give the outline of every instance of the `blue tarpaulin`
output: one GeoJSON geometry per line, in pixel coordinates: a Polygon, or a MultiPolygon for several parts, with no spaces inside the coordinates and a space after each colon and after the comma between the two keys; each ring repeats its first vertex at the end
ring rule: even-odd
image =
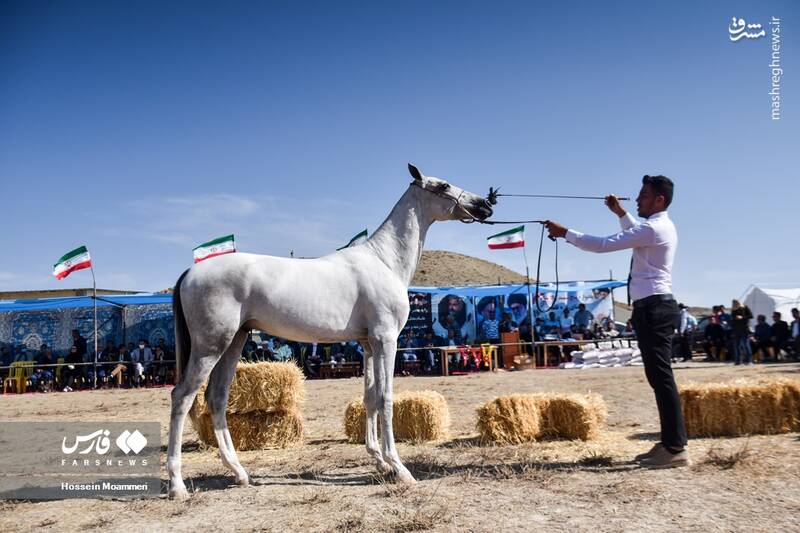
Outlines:
{"type": "MultiPolygon", "coordinates": [[[[409,292],[437,294],[449,293],[472,297],[492,296],[500,294],[521,293],[527,293],[526,284],[507,284],[505,285],[467,286],[435,287],[414,286],[408,288],[409,292]]],[[[602,281],[578,281],[562,282],[558,284],[559,292],[566,293],[578,291],[588,291],[602,289],[612,289],[625,286],[625,282],[610,280],[602,281]]],[[[556,292],[556,283],[542,283],[539,288],[539,292],[556,292]]],[[[535,285],[531,283],[531,291],[535,291],[535,285]]]]}
{"type": "MultiPolygon", "coordinates": [[[[0,312],[38,311],[47,310],[70,309],[94,307],[93,298],[89,296],[49,298],[18,300],[0,300],[0,312]]],[[[97,295],[97,307],[139,305],[172,304],[172,294],[164,293],[155,294],[143,293],[130,295],[97,295]]]]}

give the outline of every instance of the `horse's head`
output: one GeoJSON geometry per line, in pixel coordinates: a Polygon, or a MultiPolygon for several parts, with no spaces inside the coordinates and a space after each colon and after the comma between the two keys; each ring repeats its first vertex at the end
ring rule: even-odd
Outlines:
{"type": "Polygon", "coordinates": [[[422,189],[427,204],[430,208],[434,220],[484,220],[491,216],[493,211],[488,199],[455,186],[442,179],[425,176],[413,165],[409,163],[407,168],[414,179],[411,185],[422,189]]]}

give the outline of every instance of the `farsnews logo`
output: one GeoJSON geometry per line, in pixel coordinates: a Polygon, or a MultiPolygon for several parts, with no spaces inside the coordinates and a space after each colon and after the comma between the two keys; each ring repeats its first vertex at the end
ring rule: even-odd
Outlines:
{"type": "MultiPolygon", "coordinates": [[[[105,455],[111,451],[111,432],[107,429],[100,429],[91,433],[76,436],[68,444],[68,436],[63,436],[61,451],[67,455],[86,455],[90,454],[105,455]]],[[[132,432],[125,428],[117,437],[114,442],[119,450],[126,455],[138,455],[147,445],[147,438],[137,429],[132,432]]],[[[101,464],[101,460],[90,461],[86,459],[81,461],[62,459],[62,465],[72,462],[74,466],[78,466],[82,463],[88,467],[92,462],[97,465],[101,464]]],[[[119,465],[135,465],[135,459],[134,463],[118,461],[119,465]]],[[[116,462],[112,459],[105,461],[110,466],[116,462]]]]}

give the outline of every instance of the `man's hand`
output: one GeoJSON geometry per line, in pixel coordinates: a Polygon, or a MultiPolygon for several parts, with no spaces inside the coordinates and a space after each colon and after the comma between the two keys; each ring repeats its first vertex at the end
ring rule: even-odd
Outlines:
{"type": "Polygon", "coordinates": [[[609,195],[605,197],[605,205],[616,215],[620,218],[626,215],[626,211],[621,205],[618,198],[614,195],[609,195]]]}
{"type": "Polygon", "coordinates": [[[551,239],[559,238],[564,238],[567,232],[567,228],[554,221],[546,220],[545,225],[548,231],[548,237],[551,239]]]}

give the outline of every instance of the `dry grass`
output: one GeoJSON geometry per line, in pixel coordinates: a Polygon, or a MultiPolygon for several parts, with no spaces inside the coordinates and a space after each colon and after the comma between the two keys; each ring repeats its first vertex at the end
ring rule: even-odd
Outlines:
{"type": "MultiPolygon", "coordinates": [[[[440,440],[446,436],[450,421],[450,414],[446,400],[440,393],[432,391],[405,391],[400,393],[394,398],[393,407],[393,430],[395,439],[401,441],[424,442],[440,440]]],[[[345,409],[344,422],[344,430],[346,435],[351,443],[361,443],[365,442],[366,420],[366,410],[361,399],[357,398],[351,401],[345,409]]]]}
{"type": "Polygon", "coordinates": [[[579,395],[575,394],[518,394],[497,398],[477,408],[477,427],[484,442],[492,442],[500,444],[516,444],[543,439],[591,440],[596,437],[605,423],[607,415],[607,409],[602,397],[596,394],[579,395]]]}
{"type": "Polygon", "coordinates": [[[740,447],[732,451],[725,451],[718,448],[713,448],[709,449],[705,458],[702,462],[704,464],[712,465],[724,470],[752,466],[757,462],[756,456],[751,448],[748,440],[740,447]]]}
{"type": "Polygon", "coordinates": [[[725,383],[689,384],[682,387],[680,391],[687,431],[690,438],[700,437],[735,436],[758,434],[776,434],[800,430],[800,381],[784,379],[755,382],[735,381],[725,383]]]}

